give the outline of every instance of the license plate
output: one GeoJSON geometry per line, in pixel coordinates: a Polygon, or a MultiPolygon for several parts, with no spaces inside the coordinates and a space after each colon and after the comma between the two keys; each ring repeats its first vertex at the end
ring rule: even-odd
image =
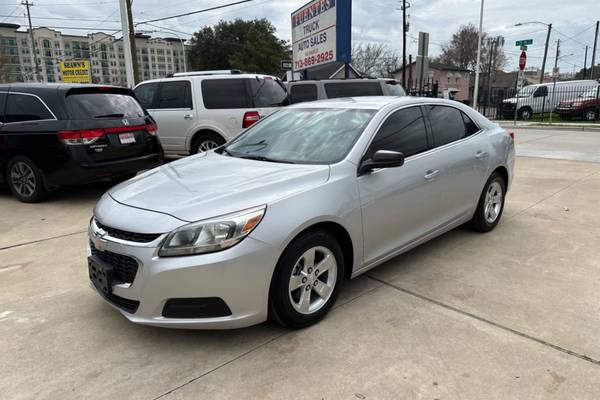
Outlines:
{"type": "Polygon", "coordinates": [[[96,261],[93,257],[88,257],[88,265],[89,277],[92,282],[97,289],[107,294],[112,292],[113,270],[111,266],[96,261]]]}
{"type": "Polygon", "coordinates": [[[134,143],[136,142],[135,137],[136,136],[132,133],[123,133],[119,134],[119,139],[121,144],[129,144],[134,143]]]}

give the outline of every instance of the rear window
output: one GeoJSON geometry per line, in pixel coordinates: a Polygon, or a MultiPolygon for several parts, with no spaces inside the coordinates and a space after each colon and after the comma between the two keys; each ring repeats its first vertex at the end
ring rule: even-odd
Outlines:
{"type": "Polygon", "coordinates": [[[383,92],[379,81],[373,82],[345,82],[325,83],[324,87],[328,98],[354,97],[365,96],[382,96],[383,92]]]}
{"type": "Polygon", "coordinates": [[[45,105],[41,102],[39,98],[33,95],[21,94],[16,94],[10,93],[7,98],[4,118],[4,122],[8,123],[40,120],[51,119],[55,118],[45,105]]]}
{"type": "Polygon", "coordinates": [[[318,99],[317,85],[313,84],[300,84],[294,85],[290,88],[290,101],[292,104],[309,101],[314,101],[318,99]]]}
{"type": "Polygon", "coordinates": [[[157,89],[158,89],[159,83],[150,83],[146,84],[143,84],[135,88],[134,91],[139,102],[144,108],[149,109],[153,107],[153,103],[157,89]]]}
{"type": "Polygon", "coordinates": [[[287,94],[285,90],[279,82],[270,78],[263,78],[259,79],[250,80],[252,89],[254,107],[272,107],[284,105],[284,103],[287,98],[287,94]]]}
{"type": "Polygon", "coordinates": [[[406,94],[404,90],[400,84],[392,82],[386,82],[387,87],[391,96],[405,96],[406,94]]]}
{"type": "Polygon", "coordinates": [[[227,109],[250,108],[252,107],[250,99],[247,89],[247,79],[206,79],[202,81],[202,93],[205,109],[227,109]]]}
{"type": "Polygon", "coordinates": [[[66,101],[67,106],[73,119],[111,118],[131,118],[142,117],[145,115],[142,107],[133,96],[125,94],[113,93],[79,93],[67,95],[66,101]]]}

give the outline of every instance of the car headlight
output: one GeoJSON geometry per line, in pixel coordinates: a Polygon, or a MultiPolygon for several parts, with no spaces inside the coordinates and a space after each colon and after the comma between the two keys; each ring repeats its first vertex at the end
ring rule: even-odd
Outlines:
{"type": "Polygon", "coordinates": [[[266,206],[258,207],[214,218],[191,223],[176,229],[168,234],[162,243],[158,255],[162,257],[190,255],[207,253],[219,251],[233,246],[238,243],[245,237],[259,224],[263,217],[266,210],[266,206]]]}

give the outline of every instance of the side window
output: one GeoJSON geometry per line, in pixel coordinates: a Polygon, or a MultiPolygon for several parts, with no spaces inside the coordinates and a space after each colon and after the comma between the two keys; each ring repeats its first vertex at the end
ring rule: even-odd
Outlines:
{"type": "Polygon", "coordinates": [[[406,158],[419,153],[428,149],[427,138],[427,134],[424,119],[420,107],[409,107],[395,112],[386,120],[377,133],[371,145],[370,150],[371,154],[379,150],[388,150],[402,152],[406,158]]]}
{"type": "Polygon", "coordinates": [[[228,109],[251,108],[251,100],[247,90],[247,79],[206,79],[202,81],[202,93],[205,109],[228,109]]]}
{"type": "Polygon", "coordinates": [[[191,86],[189,81],[174,81],[172,82],[164,82],[160,84],[160,86],[156,108],[161,109],[175,109],[179,108],[192,109],[191,86]]]}
{"type": "Polygon", "coordinates": [[[54,117],[44,104],[35,96],[9,93],[7,100],[5,115],[5,119],[7,123],[14,122],[31,121],[49,119],[54,119],[54,117]]]}
{"type": "Polygon", "coordinates": [[[434,105],[436,106],[430,106],[429,118],[433,133],[434,147],[438,147],[464,138],[466,133],[465,124],[460,110],[452,107],[434,105]]]}
{"type": "Polygon", "coordinates": [[[548,90],[547,86],[540,86],[542,87],[538,87],[534,93],[534,97],[546,97],[548,94],[548,90]]]}
{"type": "Polygon", "coordinates": [[[159,83],[147,83],[149,84],[144,84],[137,87],[134,91],[138,100],[142,106],[146,109],[153,108],[153,102],[159,83]]]}
{"type": "Polygon", "coordinates": [[[317,85],[311,84],[298,84],[291,87],[290,97],[290,101],[292,104],[309,101],[314,101],[318,99],[317,85]]]}
{"type": "Polygon", "coordinates": [[[383,96],[383,91],[379,81],[369,82],[341,82],[331,83],[325,83],[325,90],[328,98],[354,97],[359,96],[383,96]]]}
{"type": "Polygon", "coordinates": [[[4,92],[0,92],[0,121],[1,123],[5,123],[5,107],[7,95],[8,94],[4,92]]]}
{"type": "Polygon", "coordinates": [[[252,91],[253,93],[254,107],[274,107],[283,105],[287,97],[287,93],[281,84],[277,81],[268,77],[266,78],[262,78],[258,80],[251,80],[252,91]]]}
{"type": "Polygon", "coordinates": [[[478,132],[480,129],[474,121],[468,116],[465,113],[461,112],[465,126],[466,132],[465,137],[473,134],[478,132]]]}

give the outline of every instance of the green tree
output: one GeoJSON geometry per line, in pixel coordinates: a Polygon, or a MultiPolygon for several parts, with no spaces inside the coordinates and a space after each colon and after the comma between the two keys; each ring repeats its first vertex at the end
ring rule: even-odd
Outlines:
{"type": "Polygon", "coordinates": [[[239,69],[244,71],[271,74],[280,74],[280,60],[290,58],[290,49],[286,41],[278,39],[275,35],[276,29],[267,19],[257,19],[250,21],[237,19],[229,22],[221,21],[213,27],[203,27],[193,35],[189,52],[189,60],[193,70],[239,69]]]}

